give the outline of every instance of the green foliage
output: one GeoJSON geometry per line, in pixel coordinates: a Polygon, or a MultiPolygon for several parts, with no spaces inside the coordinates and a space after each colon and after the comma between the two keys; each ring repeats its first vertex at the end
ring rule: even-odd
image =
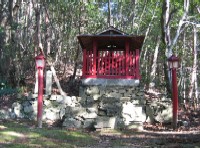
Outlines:
{"type": "Polygon", "coordinates": [[[4,32],[4,28],[0,26],[0,34],[4,32]]]}

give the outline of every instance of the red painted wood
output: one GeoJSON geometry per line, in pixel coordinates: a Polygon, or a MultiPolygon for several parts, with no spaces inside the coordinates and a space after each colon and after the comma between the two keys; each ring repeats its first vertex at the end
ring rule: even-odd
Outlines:
{"type": "Polygon", "coordinates": [[[121,50],[109,51],[109,49],[101,50],[97,49],[97,43],[95,40],[93,43],[93,48],[94,49],[90,50],[83,49],[83,73],[82,77],[93,78],[101,78],[118,79],[125,78],[130,79],[128,78],[135,79],[140,79],[139,68],[139,48],[134,51],[130,51],[130,43],[126,40],[125,46],[125,50],[121,50]]]}
{"type": "Polygon", "coordinates": [[[173,127],[175,130],[177,126],[178,114],[178,94],[177,79],[176,68],[172,68],[171,73],[172,71],[172,90],[173,94],[172,92],[173,107],[173,127]]]}
{"type": "Polygon", "coordinates": [[[100,75],[100,60],[101,62],[100,56],[100,52],[98,50],[97,55],[97,75],[100,75]]]}
{"type": "Polygon", "coordinates": [[[109,51],[108,54],[108,75],[111,75],[111,55],[109,51]]]}
{"type": "Polygon", "coordinates": [[[102,72],[103,70],[103,75],[105,75],[106,63],[106,56],[105,58],[106,54],[107,53],[103,52],[103,67],[101,68],[103,68],[102,72]]]}
{"type": "Polygon", "coordinates": [[[96,73],[97,68],[96,65],[97,65],[96,60],[97,62],[97,42],[95,39],[93,42],[93,71],[92,75],[96,75],[97,71],[96,73]]]}
{"type": "Polygon", "coordinates": [[[86,55],[87,57],[87,53],[86,49],[83,49],[83,61],[82,72],[82,76],[85,76],[86,74],[86,70],[87,66],[86,68],[87,64],[86,66],[87,62],[86,64],[87,59],[86,55]]]}
{"type": "Polygon", "coordinates": [[[93,75],[93,58],[92,51],[89,51],[89,75],[93,75]]]}
{"type": "Polygon", "coordinates": [[[97,76],[87,75],[82,78],[99,78],[112,79],[133,79],[136,77],[132,76],[121,76],[117,75],[113,76],[108,75],[100,76],[95,75],[97,76]]]}
{"type": "Polygon", "coordinates": [[[42,128],[42,122],[43,108],[43,91],[44,87],[43,85],[44,81],[43,83],[44,79],[43,81],[44,77],[43,70],[44,69],[40,68],[38,70],[38,106],[37,119],[39,128],[42,128]]]}
{"type": "Polygon", "coordinates": [[[117,53],[116,51],[114,58],[115,64],[114,62],[115,71],[115,75],[117,75],[117,53]]]}
{"type": "Polygon", "coordinates": [[[133,52],[131,50],[129,56],[130,61],[128,62],[130,62],[129,65],[129,75],[132,76],[132,68],[133,64],[132,57],[133,52]]]}
{"type": "Polygon", "coordinates": [[[133,76],[137,75],[136,74],[135,72],[136,70],[135,66],[136,68],[135,64],[136,66],[135,62],[136,64],[135,59],[136,61],[135,54],[135,50],[133,53],[133,76]]]}
{"type": "Polygon", "coordinates": [[[105,75],[108,75],[108,52],[107,50],[105,59],[106,61],[105,60],[106,65],[105,68],[106,66],[105,70],[106,68],[105,75]]]}
{"type": "MultiPolygon", "coordinates": [[[[120,48],[118,50],[116,47],[114,51],[124,51],[124,49],[120,48]]],[[[97,50],[104,51],[109,51],[109,49],[99,49],[97,50]]]]}
{"type": "Polygon", "coordinates": [[[136,49],[135,52],[135,74],[136,72],[135,77],[136,79],[140,79],[139,68],[139,49],[136,49]]]}
{"type": "Polygon", "coordinates": [[[126,69],[125,67],[126,71],[124,72],[126,72],[126,76],[128,76],[129,62],[129,49],[130,51],[129,47],[129,43],[130,42],[126,41],[125,46],[125,53],[126,65],[126,69]]]}
{"type": "Polygon", "coordinates": [[[115,71],[114,60],[114,52],[113,50],[111,57],[112,62],[111,65],[112,65],[111,68],[112,66],[111,71],[111,75],[115,75],[115,71]]]}
{"type": "Polygon", "coordinates": [[[122,67],[123,65],[122,70],[122,75],[125,76],[126,71],[125,73],[126,69],[126,61],[125,56],[125,52],[124,50],[121,54],[122,58],[122,67]]]}
{"type": "Polygon", "coordinates": [[[89,73],[88,74],[89,68],[89,53],[88,52],[90,51],[86,51],[86,73],[84,74],[88,75],[89,73]]]}

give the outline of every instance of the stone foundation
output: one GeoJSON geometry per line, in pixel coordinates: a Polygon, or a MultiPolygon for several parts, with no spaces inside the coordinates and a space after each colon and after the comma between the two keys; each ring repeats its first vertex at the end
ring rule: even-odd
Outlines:
{"type": "Polygon", "coordinates": [[[136,122],[144,122],[146,119],[145,107],[146,101],[144,97],[144,90],[138,86],[130,86],[124,85],[126,86],[110,85],[92,85],[94,86],[88,85],[83,85],[81,86],[80,87],[79,96],[81,96],[82,100],[82,106],[87,110],[92,113],[96,115],[93,119],[94,119],[94,126],[96,129],[107,128],[112,128],[110,129],[119,128],[123,128],[128,127],[131,123],[136,122]]]}
{"type": "MultiPolygon", "coordinates": [[[[93,128],[97,129],[108,128],[114,129],[119,128],[133,128],[142,129],[142,122],[152,122],[156,121],[161,122],[171,122],[172,116],[172,106],[171,99],[162,96],[158,99],[146,100],[144,93],[144,89],[138,85],[127,85],[123,86],[115,85],[110,85],[89,85],[81,84],[79,91],[79,97],[75,96],[66,96],[56,95],[44,96],[43,115],[43,121],[51,121],[53,122],[58,120],[62,121],[62,126],[66,128],[93,128]]],[[[4,110],[0,110],[0,119],[17,118],[24,118],[34,120],[36,120],[37,112],[37,94],[35,95],[30,94],[19,102],[15,102],[12,106],[12,108],[6,111],[4,110]]]]}

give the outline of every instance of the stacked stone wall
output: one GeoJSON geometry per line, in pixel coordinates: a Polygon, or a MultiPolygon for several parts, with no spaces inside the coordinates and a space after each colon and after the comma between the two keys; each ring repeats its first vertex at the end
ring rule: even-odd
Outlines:
{"type": "MultiPolygon", "coordinates": [[[[109,86],[105,86],[99,85],[100,86],[88,85],[81,85],[79,91],[79,97],[75,96],[66,96],[56,95],[44,96],[43,109],[43,121],[62,121],[62,126],[68,128],[94,128],[98,129],[105,128],[142,128],[142,122],[152,122],[156,121],[161,122],[171,122],[172,116],[172,106],[170,98],[161,97],[158,99],[154,99],[150,100],[145,97],[143,88],[139,86],[117,86],[113,85],[109,86]]],[[[26,97],[20,101],[13,103],[12,108],[6,110],[0,110],[0,118],[6,119],[11,118],[13,119],[18,118],[24,118],[32,120],[36,120],[37,112],[37,95],[30,95],[26,97]]]]}

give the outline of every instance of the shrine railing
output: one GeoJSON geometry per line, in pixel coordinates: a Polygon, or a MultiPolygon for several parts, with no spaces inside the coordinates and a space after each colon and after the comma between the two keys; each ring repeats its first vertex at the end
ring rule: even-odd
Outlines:
{"type": "Polygon", "coordinates": [[[98,50],[97,55],[94,59],[93,52],[91,51],[86,51],[84,54],[85,59],[83,65],[83,78],[114,78],[123,78],[138,79],[140,78],[139,73],[139,50],[134,50],[136,51],[129,51],[129,53],[125,55],[125,51],[99,51],[98,50]],[[96,66],[94,66],[94,60],[96,60],[96,66]],[[96,69],[93,68],[96,67],[96,69]]]}

